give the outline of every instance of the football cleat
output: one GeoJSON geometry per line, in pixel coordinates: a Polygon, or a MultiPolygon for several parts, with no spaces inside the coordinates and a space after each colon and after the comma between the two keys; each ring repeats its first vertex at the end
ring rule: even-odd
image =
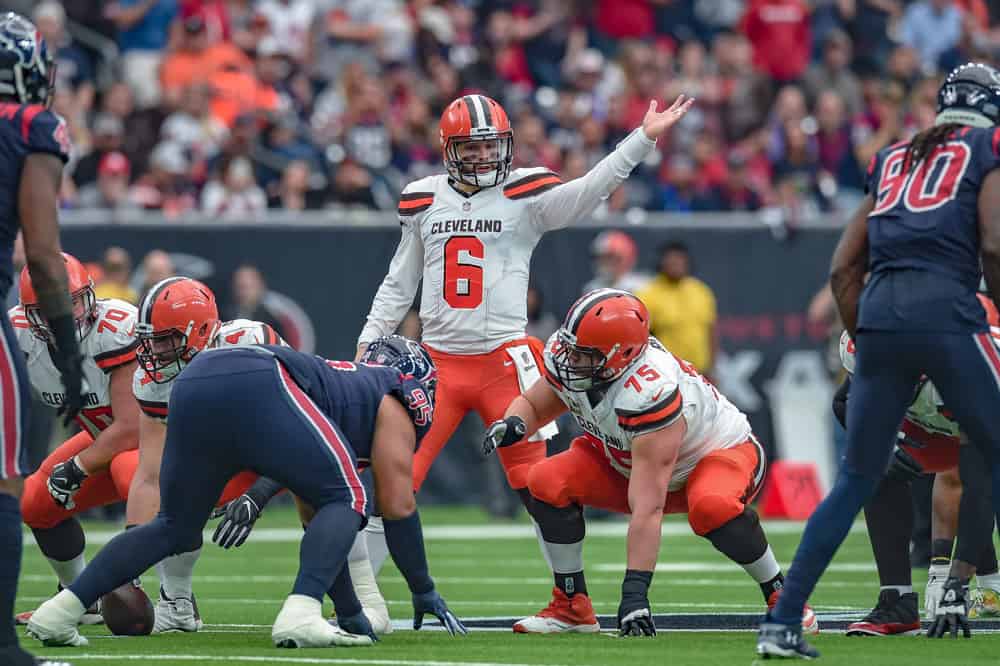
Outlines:
{"type": "Polygon", "coordinates": [[[86,611],[77,597],[68,590],[64,590],[51,599],[43,603],[32,615],[28,622],[26,631],[28,635],[33,637],[50,647],[68,646],[81,647],[89,644],[86,638],[82,637],[77,628],[79,619],[86,611]]]}
{"type": "Polygon", "coordinates": [[[814,659],[820,656],[819,652],[804,640],[801,633],[801,626],[795,625],[788,625],[771,622],[769,613],[759,628],[756,653],[766,659],[771,657],[786,658],[794,658],[808,660],[814,659]]]}
{"type": "MultiPolygon", "coordinates": [[[[100,600],[91,606],[80,619],[79,624],[85,626],[104,624],[104,620],[100,608],[100,600]]],[[[15,624],[19,626],[27,625],[34,611],[25,611],[15,616],[15,624]]],[[[61,591],[65,588],[60,584],[57,591],[61,591]]]]}
{"type": "Polygon", "coordinates": [[[377,636],[386,635],[392,632],[392,625],[387,605],[379,589],[370,561],[365,559],[348,562],[350,574],[356,594],[363,607],[363,611],[372,625],[372,629],[377,636]]]}
{"type": "Polygon", "coordinates": [[[170,599],[160,587],[159,598],[154,610],[155,620],[152,633],[156,634],[172,632],[197,632],[203,627],[203,623],[198,612],[197,606],[193,599],[188,599],[181,597],[170,599]]]}
{"type": "Polygon", "coordinates": [[[992,618],[1000,616],[1000,593],[993,589],[980,587],[971,593],[971,605],[968,614],[969,619],[977,619],[992,618]]]}
{"type": "Polygon", "coordinates": [[[553,597],[548,606],[535,615],[516,622],[513,626],[514,633],[544,634],[563,633],[598,633],[600,629],[590,598],[586,594],[578,593],[569,598],[559,588],[553,587],[553,597]]]}
{"type": "Polygon", "coordinates": [[[918,635],[921,631],[921,625],[918,607],[917,593],[900,594],[897,590],[885,589],[880,591],[877,605],[865,618],[849,625],[846,632],[846,636],[878,636],[901,635],[918,635]]]}
{"type": "MultiPolygon", "coordinates": [[[[802,633],[810,635],[818,634],[820,630],[817,617],[811,608],[808,604],[803,608],[802,623],[802,633]]],[[[780,589],[772,591],[767,601],[767,605],[768,611],[773,610],[777,603],[780,593],[780,589]]]]}
{"type": "Polygon", "coordinates": [[[321,648],[338,646],[345,647],[355,647],[370,646],[374,644],[373,640],[368,636],[352,634],[329,624],[322,618],[322,607],[319,601],[307,596],[293,594],[287,598],[272,627],[272,640],[275,646],[281,648],[321,648]]]}

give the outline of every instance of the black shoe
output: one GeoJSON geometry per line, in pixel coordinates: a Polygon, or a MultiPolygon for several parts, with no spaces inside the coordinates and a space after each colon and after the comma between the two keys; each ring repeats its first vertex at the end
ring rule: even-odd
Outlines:
{"type": "Polygon", "coordinates": [[[863,620],[850,624],[846,632],[846,636],[878,636],[901,635],[918,635],[922,629],[919,615],[917,594],[912,592],[901,595],[897,590],[887,589],[880,591],[879,598],[876,606],[863,620]]]}
{"type": "Polygon", "coordinates": [[[821,654],[802,638],[800,621],[790,625],[773,622],[769,613],[760,627],[756,649],[757,654],[762,656],[766,659],[771,657],[786,658],[795,658],[808,660],[818,658],[821,654]]]}
{"type": "Polygon", "coordinates": [[[47,660],[38,659],[16,645],[4,648],[0,648],[0,664],[7,666],[72,666],[65,662],[58,662],[47,660]]]}

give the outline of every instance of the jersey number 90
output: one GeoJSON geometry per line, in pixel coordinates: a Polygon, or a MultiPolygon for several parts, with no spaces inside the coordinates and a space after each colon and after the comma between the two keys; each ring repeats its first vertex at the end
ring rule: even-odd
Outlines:
{"type": "Polygon", "coordinates": [[[932,150],[917,168],[904,171],[907,146],[903,146],[889,153],[883,164],[876,194],[876,204],[870,215],[878,215],[893,210],[902,199],[907,210],[917,213],[933,210],[953,200],[970,161],[971,153],[968,145],[960,142],[948,142],[932,150]]]}

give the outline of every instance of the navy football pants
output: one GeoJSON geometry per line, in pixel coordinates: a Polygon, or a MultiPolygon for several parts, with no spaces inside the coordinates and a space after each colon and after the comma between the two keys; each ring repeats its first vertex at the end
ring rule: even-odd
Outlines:
{"type": "Polygon", "coordinates": [[[991,459],[994,509],[1000,516],[1000,354],[987,331],[976,335],[921,332],[859,331],[855,341],[857,361],[847,413],[847,448],[834,487],[809,520],[773,616],[776,621],[791,624],[797,623],[805,603],[848,532],[858,512],[873,493],[888,464],[899,426],[912,399],[915,387],[922,375],[928,376],[937,388],[945,404],[970,440],[986,446],[991,459]]]}
{"type": "Polygon", "coordinates": [[[97,556],[70,588],[87,607],[105,593],[136,577],[168,555],[194,550],[202,544],[202,531],[227,481],[238,472],[249,468],[280,483],[316,508],[318,520],[314,519],[303,537],[300,572],[295,591],[321,599],[346,561],[348,550],[365,517],[367,497],[358,474],[354,452],[337,426],[323,414],[272,355],[261,349],[230,348],[200,353],[177,380],[172,391],[166,443],[160,472],[161,506],[159,515],[151,522],[118,535],[97,556]]]}

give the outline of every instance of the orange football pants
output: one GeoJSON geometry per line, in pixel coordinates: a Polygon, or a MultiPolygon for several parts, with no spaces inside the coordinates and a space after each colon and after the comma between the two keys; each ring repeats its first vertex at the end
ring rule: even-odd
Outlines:
{"type": "MultiPolygon", "coordinates": [[[[664,514],[687,513],[690,526],[696,534],[703,536],[722,526],[742,513],[759,489],[755,479],[763,478],[762,460],[757,445],[751,440],[734,447],[709,453],[694,467],[683,489],[666,494],[664,514]]],[[[529,476],[529,490],[534,497],[558,508],[574,504],[594,507],[625,514],[631,513],[628,498],[628,479],[612,467],[606,457],[601,443],[588,436],[582,436],[574,439],[567,451],[545,459],[532,467],[529,476]]]]}
{"type": "MultiPolygon", "coordinates": [[[[80,432],[67,440],[50,454],[36,471],[25,480],[24,490],[21,500],[21,510],[24,523],[33,529],[47,529],[55,527],[75,514],[91,509],[126,500],[133,478],[138,467],[138,449],[132,449],[120,453],[113,458],[108,470],[89,476],[73,498],[75,505],[73,509],[66,509],[58,505],[48,491],[47,482],[54,466],[73,457],[93,443],[93,437],[88,432],[80,432]]],[[[227,485],[219,502],[220,506],[244,493],[258,477],[256,473],[245,471],[232,478],[227,485]]]]}
{"type": "MultiPolygon", "coordinates": [[[[438,370],[438,382],[432,426],[424,438],[414,458],[414,491],[419,490],[436,458],[467,413],[474,410],[486,425],[502,418],[509,404],[521,393],[516,368],[506,350],[512,346],[528,344],[541,373],[543,343],[535,338],[528,337],[512,341],[487,354],[460,355],[441,352],[427,348],[438,370]]],[[[546,443],[542,441],[525,441],[497,450],[509,483],[513,489],[527,488],[529,468],[546,457],[546,443]]]]}

